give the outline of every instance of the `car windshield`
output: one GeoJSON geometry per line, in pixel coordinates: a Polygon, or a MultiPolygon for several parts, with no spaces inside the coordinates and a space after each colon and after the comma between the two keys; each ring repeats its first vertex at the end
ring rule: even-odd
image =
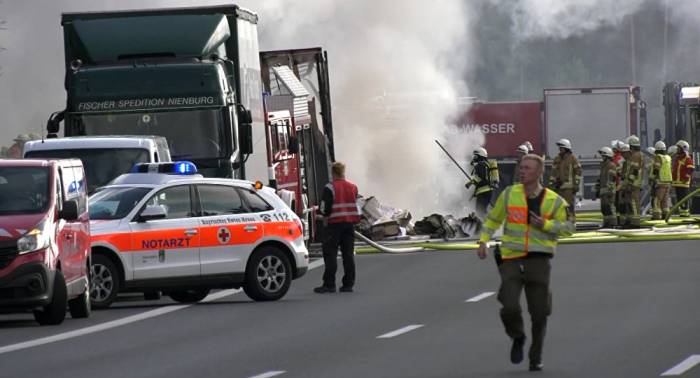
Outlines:
{"type": "Polygon", "coordinates": [[[89,203],[89,214],[91,220],[111,220],[124,218],[152,188],[142,187],[109,187],[100,190],[90,196],[89,203]]]}
{"type": "Polygon", "coordinates": [[[28,151],[24,156],[28,158],[79,158],[83,163],[84,169],[86,174],[88,187],[88,193],[92,193],[98,188],[107,184],[115,178],[122,174],[129,172],[135,163],[150,162],[149,150],[145,149],[135,148],[101,148],[99,149],[74,149],[46,150],[28,151]]]}
{"type": "Polygon", "coordinates": [[[163,136],[167,139],[172,159],[204,159],[225,157],[227,149],[225,141],[223,114],[221,108],[213,109],[178,111],[166,111],[147,113],[88,114],[80,116],[85,129],[85,135],[154,135],[163,136]]]}
{"type": "Polygon", "coordinates": [[[49,186],[49,169],[44,167],[0,167],[0,215],[23,214],[32,214],[45,212],[50,201],[49,186]]]}

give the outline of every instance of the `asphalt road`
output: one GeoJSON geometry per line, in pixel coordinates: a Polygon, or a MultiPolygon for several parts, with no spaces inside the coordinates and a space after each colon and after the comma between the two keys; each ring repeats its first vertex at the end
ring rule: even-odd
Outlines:
{"type": "MultiPolygon", "coordinates": [[[[288,295],[281,302],[253,303],[242,293],[225,292],[222,298],[191,306],[180,306],[166,298],[159,301],[121,301],[109,310],[94,312],[92,318],[80,320],[67,319],[61,326],[39,327],[28,314],[0,315],[0,377],[304,377],[498,377],[521,376],[574,377],[657,377],[694,355],[700,355],[700,275],[700,247],[697,242],[654,242],[631,244],[596,244],[561,247],[553,263],[554,312],[550,319],[544,354],[545,371],[537,373],[527,372],[527,362],[513,366],[508,360],[510,344],[500,325],[496,296],[483,293],[496,292],[499,281],[492,259],[480,261],[473,252],[432,252],[403,255],[358,255],[358,281],[355,293],[315,294],[311,290],[321,282],[322,266],[294,282],[288,295]]],[[[700,377],[700,365],[687,369],[682,377],[700,377]]],[[[694,365],[692,359],[678,370],[694,365]]]]}

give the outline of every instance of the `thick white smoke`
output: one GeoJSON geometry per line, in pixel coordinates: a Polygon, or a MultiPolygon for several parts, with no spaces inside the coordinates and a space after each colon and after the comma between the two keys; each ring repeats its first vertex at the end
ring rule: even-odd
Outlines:
{"type": "Polygon", "coordinates": [[[492,0],[496,3],[509,9],[513,20],[513,31],[517,37],[522,39],[547,38],[565,39],[571,36],[577,36],[607,25],[616,25],[622,22],[626,16],[633,14],[639,10],[646,0],[523,0],[514,1],[502,0],[492,0]]]}

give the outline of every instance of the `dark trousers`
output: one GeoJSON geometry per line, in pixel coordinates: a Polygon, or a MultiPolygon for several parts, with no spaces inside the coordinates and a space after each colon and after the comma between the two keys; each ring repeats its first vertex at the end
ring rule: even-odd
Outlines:
{"type": "Polygon", "coordinates": [[[484,217],[486,216],[488,206],[490,203],[492,195],[492,190],[487,192],[476,195],[476,209],[477,215],[484,217]]]}
{"type": "MultiPolygon", "coordinates": [[[[690,188],[678,187],[674,187],[676,195],[676,202],[680,201],[690,193],[690,188]]],[[[690,216],[690,203],[693,200],[690,200],[679,206],[678,211],[680,216],[690,216]]]]}
{"type": "Polygon", "coordinates": [[[529,352],[530,361],[538,363],[542,361],[542,349],[546,330],[547,318],[551,313],[551,293],[549,288],[551,264],[549,258],[523,258],[525,259],[506,260],[498,267],[501,278],[501,285],[499,289],[498,298],[503,307],[499,312],[507,334],[512,338],[519,338],[525,336],[523,320],[520,304],[520,297],[524,286],[528,309],[532,323],[532,342],[529,352]]]}
{"type": "Polygon", "coordinates": [[[342,279],[342,285],[346,287],[352,287],[355,282],[354,242],[354,225],[351,223],[339,223],[337,224],[329,224],[326,230],[327,233],[322,244],[323,256],[325,267],[323,278],[323,286],[331,288],[336,288],[336,283],[335,279],[337,268],[337,255],[338,247],[340,247],[343,261],[344,275],[342,279]]]}

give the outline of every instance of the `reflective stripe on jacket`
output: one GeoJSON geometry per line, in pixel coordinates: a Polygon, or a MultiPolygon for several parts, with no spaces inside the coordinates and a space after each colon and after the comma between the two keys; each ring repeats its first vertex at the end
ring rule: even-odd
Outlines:
{"type": "Polygon", "coordinates": [[[692,180],[692,175],[694,168],[693,160],[691,156],[685,153],[681,154],[679,153],[676,157],[673,162],[672,179],[672,185],[675,187],[682,187],[689,188],[692,180]]]}
{"type": "Polygon", "coordinates": [[[360,211],[357,205],[356,201],[358,193],[357,187],[349,181],[342,179],[338,179],[329,184],[328,184],[333,193],[333,201],[332,210],[328,218],[328,224],[341,223],[356,223],[360,221],[360,211]]]}
{"type": "Polygon", "coordinates": [[[508,187],[500,194],[493,209],[488,213],[480,238],[480,242],[487,242],[505,220],[505,225],[500,248],[502,259],[512,259],[526,256],[528,252],[541,252],[554,254],[558,237],[572,234],[575,229],[574,223],[567,213],[568,204],[565,200],[554,192],[546,188],[541,204],[540,213],[544,220],[544,225],[541,229],[528,224],[528,211],[526,195],[522,184],[517,184],[508,187]]]}

